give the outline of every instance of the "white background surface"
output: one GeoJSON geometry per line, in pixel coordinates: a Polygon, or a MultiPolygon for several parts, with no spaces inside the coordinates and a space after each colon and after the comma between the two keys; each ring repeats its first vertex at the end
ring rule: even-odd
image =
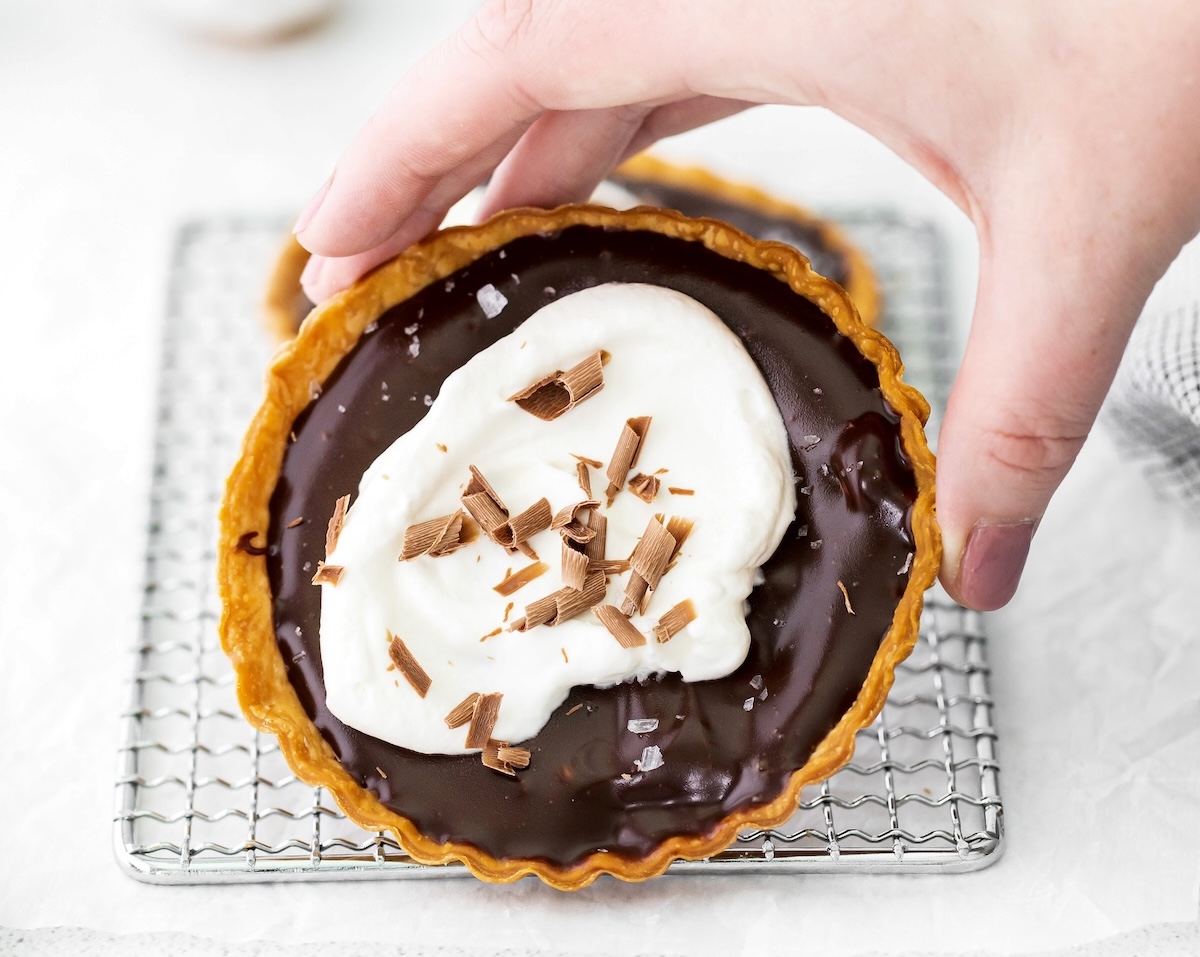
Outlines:
{"type": "MultiPolygon", "coordinates": [[[[0,953],[96,952],[274,954],[286,942],[361,942],[299,949],[300,954],[376,953],[699,954],[936,952],[1029,953],[1109,940],[1099,953],[1196,952],[1200,846],[1200,706],[1195,688],[1200,669],[1200,528],[1156,501],[1101,434],[1094,437],[1044,522],[1018,600],[989,621],[1008,846],[1001,862],[978,874],[934,877],[699,877],[628,886],[609,880],[571,897],[531,884],[492,888],[472,881],[166,888],[138,884],[119,873],[109,850],[118,711],[125,702],[138,610],[157,342],[172,227],[187,214],[298,209],[329,172],[337,153],[403,68],[474,5],[350,1],[325,30],[282,46],[241,49],[192,38],[157,20],[140,3],[8,0],[0,10],[0,660],[0,929],[0,953]]],[[[818,206],[880,201],[937,219],[955,247],[956,310],[965,323],[973,280],[974,234],[954,208],[887,151],[826,115],[765,108],[670,143],[664,150],[818,206]]]]}

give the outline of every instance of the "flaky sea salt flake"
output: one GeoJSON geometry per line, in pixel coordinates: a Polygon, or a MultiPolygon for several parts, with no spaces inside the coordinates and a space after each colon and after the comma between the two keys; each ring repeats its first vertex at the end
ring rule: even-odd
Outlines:
{"type": "Polygon", "coordinates": [[[819,444],[821,440],[820,436],[813,434],[803,436],[803,444],[801,447],[803,451],[808,451],[814,448],[819,444]]]}
{"type": "Polygon", "coordinates": [[[761,674],[755,674],[749,681],[750,686],[756,690],[762,689],[764,685],[764,681],[761,674]]]}
{"type": "Polygon", "coordinates": [[[744,700],[743,705],[744,711],[748,712],[752,710],[754,705],[755,700],[753,696],[744,700]]]}
{"type": "Polygon", "coordinates": [[[414,335],[418,331],[419,327],[419,323],[413,323],[404,327],[404,334],[410,336],[414,335]]]}
{"type": "Polygon", "coordinates": [[[627,724],[627,728],[630,733],[641,734],[652,732],[658,729],[659,721],[657,718],[639,718],[635,719],[630,719],[627,724]]]}
{"type": "Polygon", "coordinates": [[[907,574],[911,569],[915,553],[909,552],[903,565],[896,574],[901,575],[907,574]]]}
{"type": "Polygon", "coordinates": [[[639,771],[643,773],[654,770],[664,765],[664,760],[660,748],[656,745],[650,745],[643,749],[641,758],[635,761],[635,765],[639,771]]]}
{"type": "Polygon", "coordinates": [[[488,319],[494,318],[500,314],[508,304],[507,298],[493,285],[489,283],[480,288],[476,294],[477,301],[488,319]]]}

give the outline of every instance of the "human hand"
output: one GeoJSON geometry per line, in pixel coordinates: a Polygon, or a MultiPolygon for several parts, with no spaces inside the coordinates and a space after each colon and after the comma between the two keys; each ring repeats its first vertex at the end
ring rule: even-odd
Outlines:
{"type": "Polygon", "coordinates": [[[310,297],[319,302],[436,227],[452,203],[491,174],[482,215],[514,205],[552,206],[584,197],[620,160],[665,137],[760,103],[824,105],[874,135],[919,169],[973,220],[980,238],[980,276],[971,333],[940,435],[938,511],[946,545],[941,580],[960,602],[983,610],[1003,606],[1015,590],[1037,523],[1083,444],[1111,380],[1135,319],[1153,284],[1200,223],[1200,10],[1192,0],[1163,0],[1150,15],[1130,0],[1023,0],[1001,5],[944,0],[935,2],[822,4],[806,0],[664,0],[650,5],[630,0],[494,0],[404,77],[349,148],[297,224],[297,236],[314,254],[303,280],[310,297]]]}

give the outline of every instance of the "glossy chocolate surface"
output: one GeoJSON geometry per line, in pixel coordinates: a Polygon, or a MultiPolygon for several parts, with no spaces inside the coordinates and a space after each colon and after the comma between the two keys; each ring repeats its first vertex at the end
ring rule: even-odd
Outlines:
{"type": "Polygon", "coordinates": [[[309,714],[353,777],[436,841],[470,842],[496,857],[539,857],[566,865],[599,848],[640,858],[672,834],[705,834],[730,813],[773,799],[855,699],[908,579],[899,573],[913,547],[908,521],[916,486],[897,437],[897,417],[882,399],[875,370],[815,307],[771,275],[712,253],[700,245],[649,233],[573,227],[557,233],[519,239],[389,310],[339,365],[316,401],[298,417],[271,506],[268,566],[275,602],[276,631],[290,678],[309,714]],[[320,588],[310,584],[336,497],[356,491],[360,475],[380,452],[421,418],[445,377],[552,299],[609,281],[650,282],[678,289],[710,307],[741,337],[780,405],[791,442],[798,489],[798,514],[750,599],[752,646],[745,664],[725,679],[686,685],[674,676],[607,689],[576,688],[534,740],[530,767],[511,779],[484,767],[477,756],[428,756],[398,748],[345,727],[325,709],[319,639],[320,588]],[[496,319],[485,319],[474,294],[489,282],[507,297],[508,305],[496,319]],[[651,743],[661,748],[664,766],[641,774],[634,763],[651,743]],[[628,732],[630,718],[657,717],[660,727],[649,735],[628,732]],[[410,358],[405,328],[419,323],[420,355],[410,358]],[[838,581],[847,585],[855,614],[846,611],[838,581]],[[294,529],[284,527],[297,515],[310,519],[294,529]]]}

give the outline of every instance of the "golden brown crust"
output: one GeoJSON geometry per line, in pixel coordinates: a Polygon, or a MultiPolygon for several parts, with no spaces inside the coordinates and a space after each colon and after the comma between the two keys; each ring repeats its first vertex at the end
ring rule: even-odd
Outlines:
{"type": "Polygon", "coordinates": [[[287,341],[296,335],[301,319],[298,314],[301,302],[306,301],[300,285],[301,276],[311,254],[290,234],[284,242],[275,261],[266,285],[262,302],[263,317],[269,332],[279,341],[287,341]]]}
{"type": "Polygon", "coordinates": [[[921,394],[901,381],[902,363],[891,342],[863,324],[844,289],[812,272],[805,257],[784,244],[758,242],[724,223],[644,208],[623,212],[585,205],[546,211],[519,209],[499,214],[480,227],[448,229],[417,244],[312,312],[298,338],[279,349],[267,374],[265,398],[244,439],[241,456],[228,479],[221,510],[218,576],[223,606],[220,628],[222,644],[234,666],[240,705],[252,726],[278,737],[281,750],[296,775],[309,784],[328,788],[347,815],[366,830],[391,829],[414,860],[432,865],[461,860],[478,878],[505,883],[531,874],[559,889],[579,889],[606,872],[633,882],[661,874],[674,859],[701,859],[722,850],[745,828],[766,828],[782,823],[794,812],[801,788],[836,773],[852,756],[856,732],[870,723],[882,707],[898,664],[916,642],[924,591],[933,583],[940,563],[941,542],[934,514],[934,459],[922,431],[930,409],[921,394]],[[650,230],[701,244],[718,254],[766,270],[817,305],[877,368],[884,397],[900,416],[901,441],[914,471],[918,492],[911,519],[916,548],[908,584],[857,699],[775,801],[731,815],[707,835],[669,837],[652,853],[637,862],[602,850],[567,868],[537,859],[496,859],[469,844],[434,842],[353,780],[305,713],[289,680],[275,638],[265,558],[237,547],[244,530],[268,528],[270,497],[278,477],[293,420],[308,405],[313,384],[322,383],[371,322],[392,306],[487,253],[519,237],[579,224],[608,228],[650,230]]]}
{"type": "Polygon", "coordinates": [[[818,233],[823,243],[843,257],[847,266],[846,289],[858,310],[861,320],[868,326],[877,326],[881,302],[879,288],[873,271],[864,255],[835,224],[814,214],[802,207],[786,202],[763,190],[751,185],[727,180],[702,167],[675,165],[645,152],[624,162],[616,171],[618,175],[708,194],[729,203],[749,208],[768,216],[791,219],[818,233]]]}

